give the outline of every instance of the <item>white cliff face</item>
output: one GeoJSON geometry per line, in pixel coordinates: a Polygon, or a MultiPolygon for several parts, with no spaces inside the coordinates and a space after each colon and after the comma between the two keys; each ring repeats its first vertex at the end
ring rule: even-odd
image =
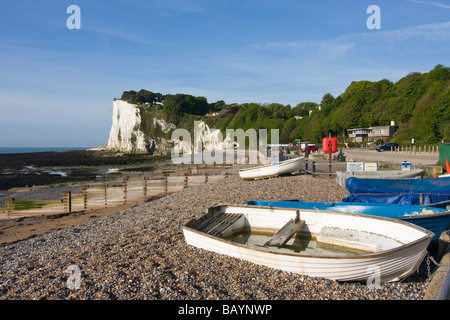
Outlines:
{"type": "Polygon", "coordinates": [[[239,145],[233,141],[228,134],[224,139],[222,134],[219,129],[210,128],[206,123],[199,121],[194,131],[195,136],[194,139],[194,152],[220,150],[233,149],[239,145]]]}
{"type": "MultiPolygon", "coordinates": [[[[237,147],[237,143],[228,136],[224,138],[219,130],[210,128],[202,121],[195,122],[194,136],[186,140],[175,139],[169,140],[159,137],[147,137],[140,129],[142,119],[140,114],[140,110],[136,105],[120,100],[113,101],[113,113],[112,124],[106,149],[124,152],[151,152],[158,150],[166,152],[170,152],[169,145],[173,145],[173,151],[186,153],[218,150],[233,149],[237,147]]],[[[153,126],[161,128],[161,132],[165,133],[177,128],[174,124],[167,122],[162,119],[153,118],[153,126]]]]}
{"type": "Polygon", "coordinates": [[[113,103],[113,119],[108,142],[107,145],[107,149],[111,149],[126,152],[147,152],[145,137],[144,133],[140,129],[141,118],[139,109],[134,105],[121,100],[115,100],[113,103]]]}
{"type": "Polygon", "coordinates": [[[161,119],[153,118],[153,124],[155,127],[158,126],[160,127],[162,132],[165,133],[166,133],[173,129],[176,129],[176,127],[174,124],[164,121],[166,120],[161,119]]]}

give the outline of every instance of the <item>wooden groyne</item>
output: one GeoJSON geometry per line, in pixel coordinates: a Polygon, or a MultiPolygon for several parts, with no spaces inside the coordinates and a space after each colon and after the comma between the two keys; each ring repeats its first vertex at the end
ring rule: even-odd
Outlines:
{"type": "Polygon", "coordinates": [[[34,216],[48,214],[52,214],[76,212],[115,207],[130,204],[135,204],[142,203],[154,197],[159,197],[181,191],[186,188],[225,179],[229,177],[230,173],[214,172],[208,172],[200,173],[198,166],[197,169],[188,168],[185,172],[152,174],[132,176],[126,176],[118,180],[83,185],[81,193],[73,193],[70,191],[64,191],[60,200],[48,200],[16,201],[7,198],[5,208],[0,208],[0,219],[5,219],[34,216]],[[198,174],[191,174],[195,170],[198,174]]]}

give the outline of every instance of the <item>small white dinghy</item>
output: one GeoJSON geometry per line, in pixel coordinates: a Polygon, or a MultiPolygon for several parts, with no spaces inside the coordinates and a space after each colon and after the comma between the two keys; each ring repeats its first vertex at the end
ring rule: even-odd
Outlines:
{"type": "Polygon", "coordinates": [[[288,174],[293,172],[297,172],[301,170],[303,165],[304,157],[295,158],[280,162],[249,168],[240,170],[239,173],[240,177],[245,180],[256,179],[261,179],[265,178],[278,176],[284,174],[288,174]]]}
{"type": "Polygon", "coordinates": [[[210,208],[204,216],[190,221],[183,226],[184,238],[189,245],[238,258],[258,264],[290,272],[340,281],[375,281],[382,283],[399,280],[409,275],[417,269],[426,253],[426,249],[434,234],[426,229],[398,220],[380,217],[340,212],[285,208],[272,208],[242,205],[217,205],[210,208]]]}

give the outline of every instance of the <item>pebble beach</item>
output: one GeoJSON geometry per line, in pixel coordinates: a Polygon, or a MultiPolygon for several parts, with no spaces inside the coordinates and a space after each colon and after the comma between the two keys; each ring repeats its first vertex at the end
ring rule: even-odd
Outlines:
{"type": "Polygon", "coordinates": [[[222,181],[188,188],[182,191],[107,216],[97,220],[0,246],[0,300],[18,299],[83,300],[87,299],[106,300],[116,299],[131,300],[196,300],[200,299],[215,300],[382,300],[422,300],[428,284],[426,267],[424,261],[418,271],[399,282],[382,284],[380,288],[372,289],[363,283],[344,283],[285,272],[196,248],[187,245],[182,234],[182,225],[191,219],[203,215],[210,206],[219,203],[234,203],[241,204],[248,200],[263,200],[298,199],[304,201],[339,201],[348,195],[347,189],[337,186],[334,179],[302,175],[253,181],[243,181],[237,173],[239,166],[227,170],[233,175],[222,181]],[[78,282],[76,286],[69,284],[75,267],[78,273],[78,282]]]}

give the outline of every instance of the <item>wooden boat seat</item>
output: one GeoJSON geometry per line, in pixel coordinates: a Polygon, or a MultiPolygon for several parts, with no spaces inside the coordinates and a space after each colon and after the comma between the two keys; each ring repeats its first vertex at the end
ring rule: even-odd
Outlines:
{"type": "Polygon", "coordinates": [[[291,239],[294,234],[298,233],[305,224],[305,220],[299,220],[298,217],[298,209],[297,211],[297,217],[294,219],[292,219],[286,224],[269,240],[263,245],[266,246],[272,246],[280,248],[280,247],[284,245],[291,239]]]}
{"type": "Polygon", "coordinates": [[[215,236],[219,236],[225,232],[234,224],[241,218],[245,217],[244,216],[243,214],[231,213],[223,213],[223,214],[219,216],[216,220],[209,224],[200,231],[202,231],[208,234],[215,236]]]}

